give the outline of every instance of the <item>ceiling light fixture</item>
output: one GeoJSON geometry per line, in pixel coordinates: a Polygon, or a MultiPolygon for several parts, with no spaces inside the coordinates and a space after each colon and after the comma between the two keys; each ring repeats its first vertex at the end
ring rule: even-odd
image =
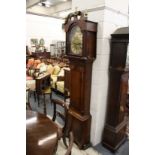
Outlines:
{"type": "Polygon", "coordinates": [[[41,2],[37,4],[40,6],[46,7],[50,7],[54,4],[53,3],[49,1],[44,1],[46,2],[41,2]]]}
{"type": "Polygon", "coordinates": [[[52,2],[48,1],[42,2],[46,5],[52,5],[52,2]]]}

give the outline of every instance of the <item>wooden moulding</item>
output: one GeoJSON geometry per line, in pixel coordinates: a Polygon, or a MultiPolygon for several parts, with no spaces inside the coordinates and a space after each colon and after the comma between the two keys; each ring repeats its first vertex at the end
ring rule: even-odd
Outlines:
{"type": "Polygon", "coordinates": [[[120,123],[120,124],[115,127],[111,126],[106,124],[104,129],[104,133],[103,137],[104,141],[102,141],[102,145],[109,149],[113,152],[115,152],[125,141],[127,137],[124,133],[126,130],[127,121],[124,118],[124,121],[120,123]]]}
{"type": "Polygon", "coordinates": [[[76,111],[69,110],[68,113],[68,125],[67,129],[69,129],[69,131],[73,131],[74,135],[75,133],[74,140],[76,144],[77,144],[80,149],[84,149],[84,150],[91,146],[90,139],[90,129],[91,119],[91,115],[85,115],[83,116],[75,112],[76,111]]]}

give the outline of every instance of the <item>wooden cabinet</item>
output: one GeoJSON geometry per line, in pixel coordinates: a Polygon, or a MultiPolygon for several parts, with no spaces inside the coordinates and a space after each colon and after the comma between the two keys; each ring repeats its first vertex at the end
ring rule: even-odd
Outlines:
{"type": "Polygon", "coordinates": [[[108,100],[107,111],[106,122],[103,134],[102,144],[110,149],[110,150],[115,151],[124,141],[126,137],[125,130],[126,132],[126,126],[127,122],[125,118],[125,110],[126,102],[127,98],[125,96],[125,92],[127,95],[128,89],[128,79],[129,75],[128,73],[129,71],[127,58],[128,54],[128,47],[129,37],[128,28],[121,28],[115,31],[115,33],[110,36],[112,36],[111,43],[110,68],[109,66],[109,83],[108,100]]]}
{"type": "Polygon", "coordinates": [[[68,120],[67,131],[72,130],[74,135],[75,142],[78,144],[79,148],[83,149],[90,145],[90,129],[91,125],[90,104],[91,85],[92,73],[92,65],[94,60],[96,56],[96,39],[97,27],[97,23],[93,22],[87,20],[85,16],[82,12],[76,12],[69,15],[64,25],[64,26],[66,33],[66,53],[68,58],[70,62],[70,70],[71,68],[70,75],[70,106],[68,114],[68,120]]]}
{"type": "Polygon", "coordinates": [[[38,58],[50,58],[50,52],[34,52],[33,55],[33,57],[38,58]]]}

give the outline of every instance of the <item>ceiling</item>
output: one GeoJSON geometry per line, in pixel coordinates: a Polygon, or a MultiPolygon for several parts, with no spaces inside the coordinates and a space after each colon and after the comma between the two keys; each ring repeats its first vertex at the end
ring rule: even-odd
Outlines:
{"type": "Polygon", "coordinates": [[[70,0],[26,0],[26,12],[29,14],[34,14],[43,16],[47,16],[56,18],[63,19],[71,12],[71,7],[72,1],[70,0]]]}

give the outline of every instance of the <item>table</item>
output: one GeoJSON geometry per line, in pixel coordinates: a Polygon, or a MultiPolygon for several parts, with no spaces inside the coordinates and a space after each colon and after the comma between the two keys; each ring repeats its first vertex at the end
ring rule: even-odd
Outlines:
{"type": "Polygon", "coordinates": [[[40,113],[28,110],[26,112],[26,155],[54,155],[57,149],[58,139],[58,129],[55,123],[51,120],[45,115],[40,113]]]}
{"type": "Polygon", "coordinates": [[[36,92],[38,100],[38,107],[40,103],[39,102],[39,95],[43,95],[44,97],[44,114],[46,114],[46,106],[45,99],[45,95],[48,95],[46,94],[50,95],[50,99],[52,99],[51,83],[51,77],[50,77],[51,75],[47,73],[43,73],[45,74],[41,75],[37,78],[36,79],[36,92]]]}
{"type": "Polygon", "coordinates": [[[51,84],[51,79],[50,77],[51,75],[47,73],[42,73],[41,75],[33,80],[28,80],[26,81],[26,85],[34,94],[35,102],[36,100],[36,96],[37,94],[38,102],[38,107],[40,103],[39,102],[39,95],[44,95],[44,114],[46,114],[46,106],[45,99],[45,95],[48,94],[50,95],[50,99],[52,99],[51,84]],[[47,91],[44,90],[51,90],[46,92],[47,91]]]}
{"type": "Polygon", "coordinates": [[[26,109],[28,109],[32,110],[29,100],[29,90],[30,90],[27,86],[26,88],[26,109]]]}
{"type": "Polygon", "coordinates": [[[38,93],[42,93],[42,90],[50,86],[51,77],[50,79],[50,77],[51,75],[47,73],[45,73],[41,75],[35,79],[36,81],[36,90],[38,93]]]}

